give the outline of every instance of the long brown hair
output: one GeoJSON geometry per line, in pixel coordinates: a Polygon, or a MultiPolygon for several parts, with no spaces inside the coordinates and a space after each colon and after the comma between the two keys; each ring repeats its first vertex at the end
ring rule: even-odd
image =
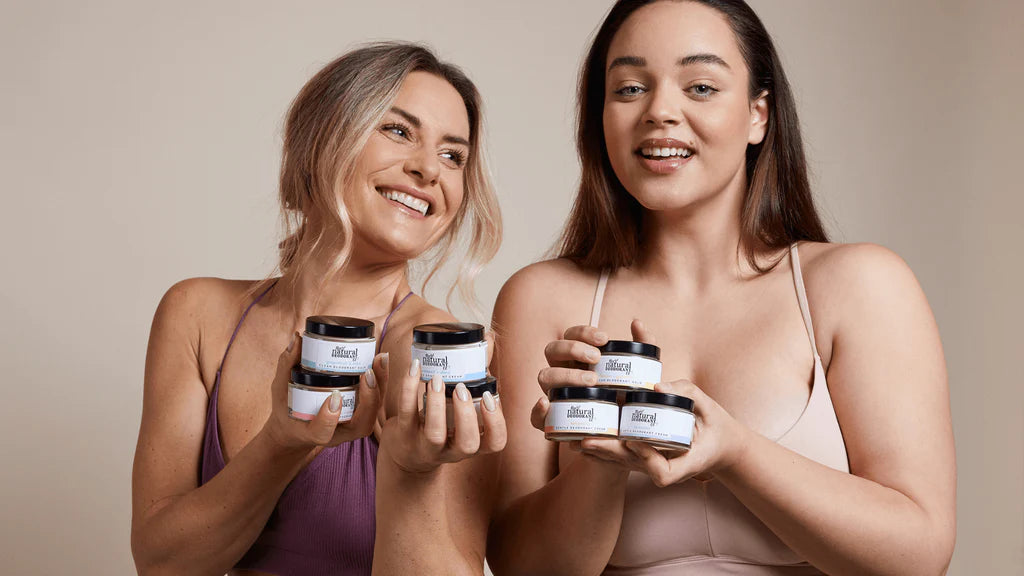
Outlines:
{"type": "Polygon", "coordinates": [[[353,228],[345,204],[338,200],[338,191],[349,185],[358,156],[396,97],[405,78],[412,72],[421,71],[436,75],[452,85],[462,98],[467,110],[470,128],[469,153],[464,175],[466,195],[447,231],[432,251],[433,265],[424,282],[424,287],[453,253],[468,220],[468,255],[462,260],[456,282],[447,292],[448,307],[455,289],[470,308],[476,309],[473,281],[484,264],[492,259],[500,244],[502,232],[500,212],[482,151],[482,108],[480,95],[471,80],[458,67],[441,61],[425,46],[402,42],[380,42],[365,45],[343,55],[325,66],[305,84],[291,105],[286,119],[279,191],[285,237],[279,246],[279,270],[282,274],[295,273],[307,263],[318,247],[328,244],[328,234],[340,238],[342,247],[324,280],[341,270],[348,263],[351,253],[353,228]]]}
{"type": "MultiPolygon", "coordinates": [[[[771,37],[754,11],[742,0],[686,0],[709,6],[724,15],[733,31],[749,72],[749,97],[753,99],[766,92],[769,114],[765,137],[759,145],[748,145],[746,153],[746,172],[748,187],[741,214],[742,244],[778,249],[800,240],[827,242],[827,236],[813,202],[794,99],[771,37]]],[[[603,122],[607,57],[614,36],[631,14],[642,7],[660,0],[619,0],[610,10],[595,37],[583,65],[578,86],[577,148],[581,163],[581,181],[571,214],[560,239],[559,257],[565,257],[588,269],[612,269],[633,264],[640,252],[642,207],[625,189],[612,169],[606,149],[603,122]]],[[[768,270],[759,264],[752,250],[746,255],[752,267],[761,272],[768,270]]]]}

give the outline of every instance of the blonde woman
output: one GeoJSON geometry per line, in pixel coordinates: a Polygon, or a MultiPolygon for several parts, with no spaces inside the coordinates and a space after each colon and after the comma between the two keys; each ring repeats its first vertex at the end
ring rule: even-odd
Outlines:
{"type": "MultiPolygon", "coordinates": [[[[328,64],[305,85],[290,108],[285,127],[280,197],[288,231],[281,247],[280,275],[260,282],[199,278],[179,282],[166,293],[155,314],[147,355],[143,414],[134,466],[132,544],[136,564],[141,574],[369,574],[378,548],[377,573],[401,573],[412,561],[430,572],[481,572],[492,460],[471,455],[501,450],[505,429],[499,405],[485,397],[481,435],[471,401],[454,398],[457,433],[450,439],[432,443],[430,401],[426,421],[396,418],[380,427],[385,404],[398,413],[398,388],[387,394],[388,367],[410,374],[409,349],[414,325],[454,320],[409,290],[408,263],[435,248],[435,270],[455,248],[461,232],[468,232],[471,248],[454,289],[471,298],[474,273],[495,254],[500,241],[500,215],[482,156],[480,97],[464,73],[416,44],[382,43],[357,49],[328,64]],[[340,399],[328,398],[310,423],[289,418],[286,399],[289,371],[298,361],[305,318],[317,314],[360,317],[376,322],[379,354],[360,380],[358,405],[351,421],[338,425],[340,399]],[[400,524],[417,531],[417,521],[432,535],[431,547],[417,550],[414,538],[404,542],[417,556],[399,555],[400,524]],[[385,503],[375,515],[375,501],[385,503]]],[[[419,385],[415,365],[405,387],[419,385]]]]}

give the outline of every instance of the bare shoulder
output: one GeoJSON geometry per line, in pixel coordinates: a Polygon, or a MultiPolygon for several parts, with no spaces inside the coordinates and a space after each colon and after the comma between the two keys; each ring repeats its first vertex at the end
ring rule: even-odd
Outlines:
{"type": "Polygon", "coordinates": [[[578,317],[580,322],[587,320],[581,313],[589,314],[598,276],[596,272],[584,269],[564,258],[534,263],[519,270],[506,281],[498,295],[495,307],[495,316],[526,312],[533,314],[544,314],[551,318],[578,317]]]}

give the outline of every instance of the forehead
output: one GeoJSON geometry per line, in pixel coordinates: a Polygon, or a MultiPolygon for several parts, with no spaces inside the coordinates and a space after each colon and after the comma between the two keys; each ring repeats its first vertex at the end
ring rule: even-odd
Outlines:
{"type": "Polygon", "coordinates": [[[679,1],[661,1],[642,7],[631,14],[616,33],[610,45],[606,65],[617,57],[628,56],[642,57],[652,64],[669,61],[673,63],[682,57],[693,54],[714,54],[725,60],[733,70],[743,70],[745,66],[735,36],[724,15],[711,8],[695,2],[679,1]]]}
{"type": "Polygon", "coordinates": [[[423,128],[463,138],[469,141],[470,129],[467,108],[458,91],[447,81],[431,73],[417,71],[409,74],[404,81],[393,104],[419,118],[423,124],[423,128]]]}

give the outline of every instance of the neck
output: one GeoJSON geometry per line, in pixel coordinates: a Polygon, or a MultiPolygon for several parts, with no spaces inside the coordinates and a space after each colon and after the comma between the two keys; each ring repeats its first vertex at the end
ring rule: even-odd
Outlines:
{"type": "Polygon", "coordinates": [[[681,209],[673,211],[645,211],[643,222],[642,252],[636,266],[638,273],[665,282],[681,290],[700,293],[713,289],[725,283],[749,278],[754,271],[745,258],[750,248],[743,243],[740,221],[746,186],[746,176],[741,172],[719,193],[681,209]]]}

